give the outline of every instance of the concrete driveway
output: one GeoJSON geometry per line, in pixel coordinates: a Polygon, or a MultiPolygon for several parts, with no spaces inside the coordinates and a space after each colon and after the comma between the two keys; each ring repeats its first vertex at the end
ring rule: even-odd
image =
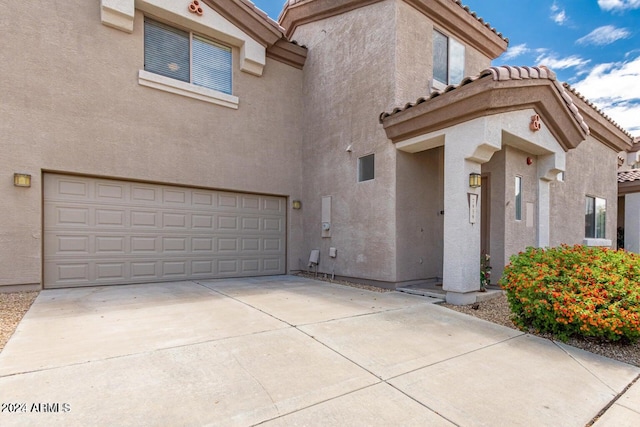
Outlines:
{"type": "Polygon", "coordinates": [[[42,291],[0,356],[0,425],[92,426],[96,425],[143,426],[262,425],[266,426],[317,425],[355,426],[424,425],[584,426],[605,408],[609,408],[595,425],[640,425],[640,381],[622,396],[618,396],[640,373],[640,369],[463,315],[433,304],[428,298],[392,292],[383,294],[290,276],[42,291]]]}

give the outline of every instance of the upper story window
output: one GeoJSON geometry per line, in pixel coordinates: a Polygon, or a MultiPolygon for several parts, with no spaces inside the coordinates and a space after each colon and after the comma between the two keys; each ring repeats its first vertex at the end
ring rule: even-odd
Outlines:
{"type": "Polygon", "coordinates": [[[227,94],[232,94],[232,52],[230,48],[203,37],[145,18],[144,29],[144,67],[146,71],[227,94]]]}
{"type": "Polygon", "coordinates": [[[606,200],[596,197],[586,196],[585,223],[585,237],[588,238],[605,239],[606,219],[606,200]]]}
{"type": "Polygon", "coordinates": [[[460,83],[464,77],[465,55],[465,48],[462,44],[438,31],[434,30],[433,35],[433,76],[434,80],[447,85],[460,83]]]}

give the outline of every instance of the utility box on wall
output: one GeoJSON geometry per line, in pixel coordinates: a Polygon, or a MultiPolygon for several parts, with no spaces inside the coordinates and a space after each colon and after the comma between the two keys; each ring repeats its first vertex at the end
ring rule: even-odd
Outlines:
{"type": "Polygon", "coordinates": [[[326,238],[331,237],[331,210],[332,196],[323,196],[322,201],[321,228],[322,232],[321,237],[326,238]]]}

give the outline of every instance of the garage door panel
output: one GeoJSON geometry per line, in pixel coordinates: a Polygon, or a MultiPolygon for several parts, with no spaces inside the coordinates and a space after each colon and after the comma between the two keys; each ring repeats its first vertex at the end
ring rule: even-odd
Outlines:
{"type": "Polygon", "coordinates": [[[263,230],[267,232],[272,232],[270,231],[278,232],[282,232],[283,230],[283,223],[284,221],[280,218],[264,218],[263,221],[263,230]]]}
{"type": "Polygon", "coordinates": [[[258,217],[243,217],[241,218],[242,230],[247,231],[259,231],[260,229],[260,218],[258,217]]]}
{"type": "Polygon", "coordinates": [[[49,288],[105,284],[139,283],[167,280],[176,280],[273,274],[283,274],[285,270],[286,203],[284,198],[128,182],[93,178],[46,174],[44,181],[44,286],[49,288]]]}
{"type": "Polygon", "coordinates": [[[53,182],[52,181],[50,189],[53,195],[67,199],[72,199],[76,200],[89,198],[89,184],[84,180],[77,178],[68,177],[66,178],[60,178],[53,182]]]}
{"type": "Polygon", "coordinates": [[[130,213],[131,221],[131,226],[135,228],[142,227],[157,227],[159,223],[158,216],[158,212],[132,210],[130,213]]]}
{"type": "Polygon", "coordinates": [[[107,183],[98,182],[96,185],[96,199],[99,200],[111,202],[116,201],[124,201],[126,196],[126,186],[121,184],[107,183]]]}
{"type": "Polygon", "coordinates": [[[95,254],[98,255],[109,254],[107,255],[120,254],[126,254],[126,243],[128,239],[127,236],[121,235],[123,236],[95,236],[95,254]]]}
{"type": "Polygon", "coordinates": [[[136,254],[153,253],[160,252],[160,244],[159,242],[160,238],[155,236],[131,236],[130,239],[131,243],[130,245],[132,254],[136,254]]]}
{"type": "Polygon", "coordinates": [[[161,205],[160,201],[159,196],[160,189],[159,188],[146,185],[134,184],[133,183],[131,191],[131,200],[136,203],[145,204],[161,205]]]}
{"type": "Polygon", "coordinates": [[[193,214],[191,218],[192,222],[192,229],[202,230],[213,231],[214,227],[214,215],[193,214]]]}
{"type": "Polygon", "coordinates": [[[218,217],[218,225],[217,230],[222,231],[230,231],[235,232],[239,231],[238,224],[238,217],[234,216],[222,215],[218,217]]]}
{"type": "Polygon", "coordinates": [[[263,267],[263,271],[268,272],[270,272],[274,274],[280,274],[276,272],[283,270],[282,269],[284,268],[282,258],[267,258],[262,262],[264,263],[263,267]]]}
{"type": "Polygon", "coordinates": [[[95,280],[99,282],[103,280],[119,280],[117,281],[125,280],[128,274],[125,274],[126,266],[125,262],[106,262],[104,263],[96,263],[95,267],[96,275],[95,280]]]}
{"type": "Polygon", "coordinates": [[[126,214],[124,209],[95,209],[95,220],[94,224],[99,227],[101,226],[110,227],[125,227],[125,214],[126,214]]]}
{"type": "Polygon", "coordinates": [[[166,187],[163,191],[163,201],[165,205],[170,206],[187,206],[189,197],[188,191],[184,190],[166,189],[166,187]]]}
{"type": "Polygon", "coordinates": [[[91,225],[90,220],[91,216],[90,209],[84,208],[64,206],[61,206],[55,209],[55,224],[62,226],[82,226],[86,227],[91,225]]]}
{"type": "Polygon", "coordinates": [[[155,280],[161,277],[159,270],[158,262],[154,261],[135,261],[130,264],[131,273],[131,277],[135,280],[147,279],[148,280],[155,280]]]}

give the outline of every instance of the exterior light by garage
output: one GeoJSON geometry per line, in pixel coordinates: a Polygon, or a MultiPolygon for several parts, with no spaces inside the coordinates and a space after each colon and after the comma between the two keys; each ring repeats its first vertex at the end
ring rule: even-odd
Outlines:
{"type": "Polygon", "coordinates": [[[14,173],[14,186],[21,187],[31,187],[31,176],[30,174],[20,173],[14,173]]]}
{"type": "Polygon", "coordinates": [[[472,188],[477,188],[481,187],[481,175],[478,173],[471,173],[469,176],[469,186],[472,188]]]}
{"type": "Polygon", "coordinates": [[[293,200],[292,204],[292,208],[297,210],[301,209],[301,207],[302,205],[300,200],[293,200]]]}

